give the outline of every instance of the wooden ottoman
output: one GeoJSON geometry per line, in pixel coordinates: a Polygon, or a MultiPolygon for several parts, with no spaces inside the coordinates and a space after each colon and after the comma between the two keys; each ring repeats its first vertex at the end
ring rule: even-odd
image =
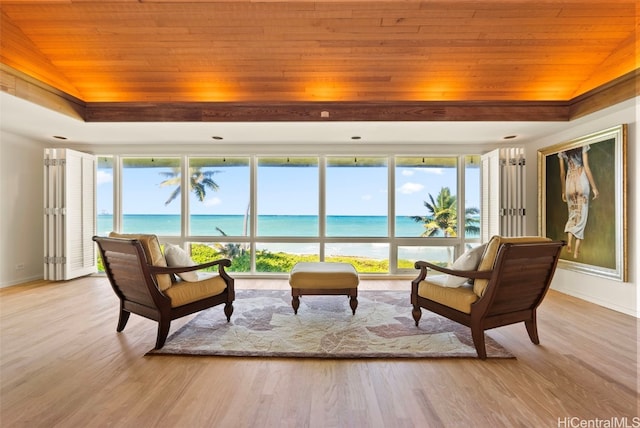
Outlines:
{"type": "Polygon", "coordinates": [[[350,297],[350,306],[354,315],[358,304],[357,297],[357,287],[359,283],[359,278],[356,270],[350,263],[316,262],[297,262],[290,272],[289,283],[292,289],[292,306],[296,315],[300,304],[299,300],[299,296],[306,295],[345,295],[350,297]]]}

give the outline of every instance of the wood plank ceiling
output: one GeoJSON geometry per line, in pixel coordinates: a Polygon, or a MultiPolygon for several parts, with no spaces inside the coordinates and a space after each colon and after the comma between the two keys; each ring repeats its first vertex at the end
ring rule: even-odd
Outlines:
{"type": "Polygon", "coordinates": [[[637,69],[637,13],[635,0],[598,1],[510,0],[482,1],[440,0],[418,1],[253,1],[241,0],[213,1],[128,0],[112,1],[52,0],[2,0],[1,62],[87,103],[142,102],[248,102],[252,103],[305,102],[487,102],[567,101],[637,69]]]}

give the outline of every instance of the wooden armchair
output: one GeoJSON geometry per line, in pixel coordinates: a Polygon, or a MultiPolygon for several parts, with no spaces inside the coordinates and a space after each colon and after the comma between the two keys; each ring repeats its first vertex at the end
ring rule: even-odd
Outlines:
{"type": "Polygon", "coordinates": [[[540,237],[527,237],[507,238],[494,236],[487,245],[478,266],[477,270],[461,271],[448,269],[423,261],[416,262],[415,267],[420,270],[419,276],[412,282],[411,302],[413,306],[412,314],[417,327],[422,314],[421,307],[469,327],[479,359],[486,359],[486,353],[484,331],[490,329],[523,321],[531,341],[535,344],[539,344],[536,319],[536,309],[542,301],[551,283],[564,242],[540,237]],[[444,287],[438,283],[429,281],[426,269],[432,269],[441,273],[472,279],[473,283],[455,288],[444,287]]]}
{"type": "Polygon", "coordinates": [[[234,289],[234,280],[223,269],[231,265],[231,260],[222,259],[194,266],[168,267],[161,251],[157,237],[153,235],[111,235],[120,237],[93,237],[99,248],[106,274],[116,295],[120,300],[120,310],[117,331],[121,332],[126,325],[131,313],[159,322],[155,349],[164,346],[172,320],[224,303],[224,312],[228,321],[233,313],[234,289]],[[219,267],[216,275],[212,273],[206,278],[194,282],[180,281],[175,278],[175,274],[207,268],[213,266],[219,267]]]}

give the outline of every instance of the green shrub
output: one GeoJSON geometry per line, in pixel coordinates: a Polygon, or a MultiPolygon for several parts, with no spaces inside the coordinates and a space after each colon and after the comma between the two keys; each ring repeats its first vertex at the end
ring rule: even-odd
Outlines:
{"type": "MultiPolygon", "coordinates": [[[[317,262],[319,259],[317,255],[299,255],[280,252],[274,253],[262,250],[256,253],[256,271],[261,272],[288,273],[297,262],[317,262]]],[[[375,273],[389,273],[389,264],[387,260],[377,260],[360,257],[336,256],[324,258],[328,262],[339,262],[352,264],[358,272],[375,273]]],[[[210,245],[193,243],[191,247],[191,258],[196,264],[200,264],[226,257],[210,245]]],[[[250,272],[250,256],[249,251],[233,258],[231,266],[225,270],[231,272],[250,272]]],[[[399,269],[413,269],[415,261],[405,260],[398,260],[399,269]]],[[[98,272],[104,272],[103,260],[98,256],[97,262],[98,272]]],[[[206,269],[210,271],[217,271],[216,267],[206,269]]]]}

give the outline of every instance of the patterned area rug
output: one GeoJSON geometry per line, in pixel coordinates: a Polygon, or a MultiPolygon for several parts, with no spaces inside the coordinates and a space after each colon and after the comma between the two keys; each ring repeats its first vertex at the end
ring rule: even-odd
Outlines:
{"type": "MultiPolygon", "coordinates": [[[[148,354],[266,357],[355,358],[422,358],[477,357],[468,328],[425,310],[418,328],[412,318],[409,292],[387,291],[359,291],[357,314],[352,315],[348,296],[301,296],[299,312],[295,315],[291,306],[291,294],[289,290],[237,290],[231,322],[227,323],[221,305],[202,312],[170,336],[162,350],[152,350],[148,354]]],[[[512,354],[486,335],[487,354],[489,358],[515,358],[512,354]]]]}

